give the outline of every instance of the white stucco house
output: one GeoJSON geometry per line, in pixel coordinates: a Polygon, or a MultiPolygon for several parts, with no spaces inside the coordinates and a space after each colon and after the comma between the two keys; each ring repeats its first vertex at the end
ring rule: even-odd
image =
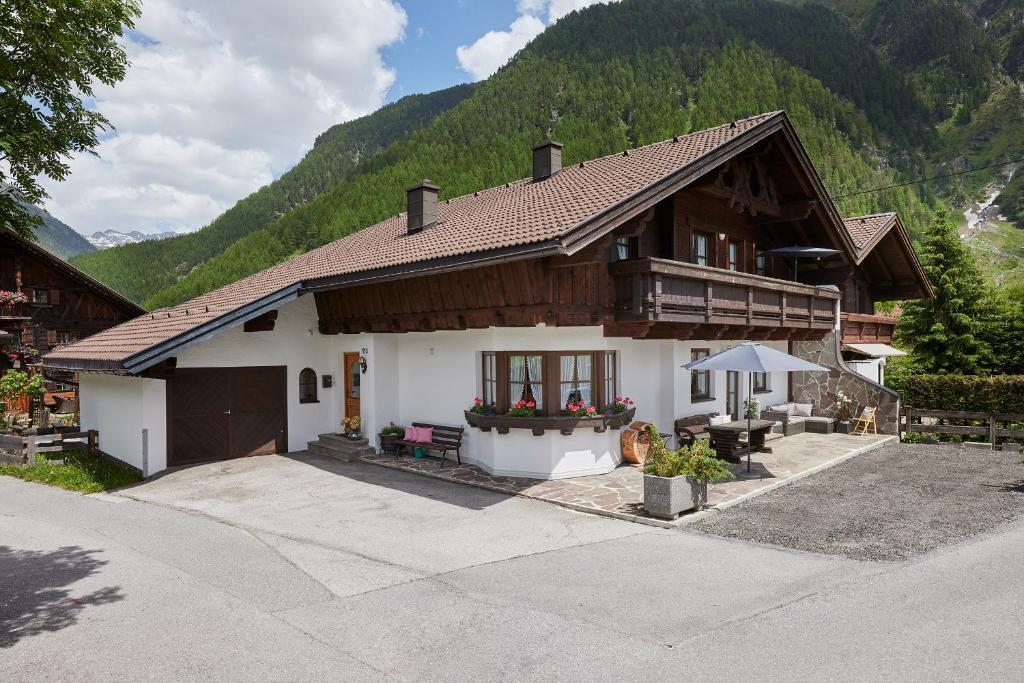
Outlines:
{"type": "MultiPolygon", "coordinates": [[[[737,373],[689,373],[681,365],[749,338],[789,351],[796,343],[832,340],[839,351],[848,301],[864,319],[876,298],[930,296],[930,289],[901,224],[845,223],[833,206],[785,114],[777,111],[599,159],[562,167],[560,144],[542,143],[533,150],[533,173],[524,180],[446,200],[428,180],[407,190],[408,211],[203,296],[138,318],[46,355],[45,367],[80,372],[82,425],[99,431],[101,449],[150,475],[169,467],[255,454],[302,450],[321,433],[338,431],[343,416],[361,415],[364,434],[374,436],[383,425],[416,421],[465,427],[461,458],[494,473],[542,478],[572,477],[609,471],[620,462],[618,431],[593,425],[568,429],[566,401],[583,402],[610,421],[616,397],[631,397],[637,417],[670,430],[674,419],[698,413],[740,414],[747,381],[737,373]],[[830,250],[832,257],[804,264],[771,255],[774,249],[796,245],[830,250]],[[520,400],[529,401],[545,429],[526,429],[506,413],[520,400]],[[464,412],[478,396],[501,429],[475,428],[464,412]]],[[[755,376],[753,388],[763,406],[784,402],[794,394],[788,376],[755,376]]],[[[858,374],[867,391],[886,391],[858,374]]],[[[834,372],[853,375],[840,359],[834,372]]]]}

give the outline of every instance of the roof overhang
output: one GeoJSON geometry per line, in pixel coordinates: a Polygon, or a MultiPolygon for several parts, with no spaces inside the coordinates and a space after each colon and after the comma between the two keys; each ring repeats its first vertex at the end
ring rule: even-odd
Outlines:
{"type": "Polygon", "coordinates": [[[846,351],[848,350],[872,358],[881,358],[905,356],[908,354],[889,345],[880,343],[849,343],[843,345],[842,349],[846,351]]]}
{"type": "Polygon", "coordinates": [[[856,252],[855,266],[860,266],[869,257],[885,238],[895,240],[914,273],[922,294],[922,298],[934,298],[934,291],[927,275],[924,270],[906,230],[897,213],[892,213],[887,222],[873,235],[871,239],[856,252]]]}
{"type": "Polygon", "coordinates": [[[52,357],[48,353],[42,360],[44,368],[75,370],[126,375],[137,374],[185,350],[294,300],[301,294],[302,283],[295,283],[231,311],[126,358],[122,361],[114,361],[82,359],[68,360],[52,357]]]}

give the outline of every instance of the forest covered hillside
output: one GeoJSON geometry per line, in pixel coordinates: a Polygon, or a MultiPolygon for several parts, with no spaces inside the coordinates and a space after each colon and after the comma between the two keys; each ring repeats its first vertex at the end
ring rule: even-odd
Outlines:
{"type": "MultiPolygon", "coordinates": [[[[572,13],[546,30],[497,73],[478,84],[405,99],[363,119],[331,128],[295,168],[192,235],[81,256],[76,265],[151,308],[186,300],[402,211],[407,185],[425,176],[441,185],[442,199],[527,176],[531,145],[550,136],[563,142],[565,162],[573,163],[769,110],[786,109],[831,193],[845,214],[898,210],[913,235],[919,235],[935,211],[951,206],[958,211],[996,189],[1010,206],[1020,190],[1019,178],[1005,185],[1010,166],[865,194],[863,190],[896,185],[927,175],[945,175],[1022,156],[1021,82],[1013,71],[1020,30],[1020,0],[961,2],[950,0],[837,0],[825,4],[766,0],[625,0],[572,13]]],[[[1014,250],[1000,247],[991,267],[1005,270],[1014,250]]]]}

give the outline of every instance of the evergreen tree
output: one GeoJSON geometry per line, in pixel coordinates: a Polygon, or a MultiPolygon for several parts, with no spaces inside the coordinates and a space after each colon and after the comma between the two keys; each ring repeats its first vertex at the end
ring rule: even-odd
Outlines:
{"type": "Polygon", "coordinates": [[[955,226],[944,211],[939,211],[928,228],[921,255],[923,267],[933,286],[935,298],[906,302],[897,332],[899,340],[912,347],[915,365],[927,373],[952,374],[975,374],[983,370],[989,352],[984,339],[985,321],[992,317],[991,293],[986,285],[974,256],[962,242],[955,226]]]}

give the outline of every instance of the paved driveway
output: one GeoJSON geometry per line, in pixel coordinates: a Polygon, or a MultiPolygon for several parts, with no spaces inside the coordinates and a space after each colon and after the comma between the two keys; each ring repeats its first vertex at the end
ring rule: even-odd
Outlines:
{"type": "Polygon", "coordinates": [[[1016,570],[1024,559],[1024,528],[1020,524],[909,563],[871,563],[772,548],[683,531],[654,529],[362,464],[272,457],[182,470],[129,491],[156,504],[109,496],[81,496],[0,476],[0,680],[324,680],[620,680],[637,678],[854,679],[1019,678],[1024,672],[1016,651],[1024,630],[1018,615],[1024,607],[1016,570]]]}

